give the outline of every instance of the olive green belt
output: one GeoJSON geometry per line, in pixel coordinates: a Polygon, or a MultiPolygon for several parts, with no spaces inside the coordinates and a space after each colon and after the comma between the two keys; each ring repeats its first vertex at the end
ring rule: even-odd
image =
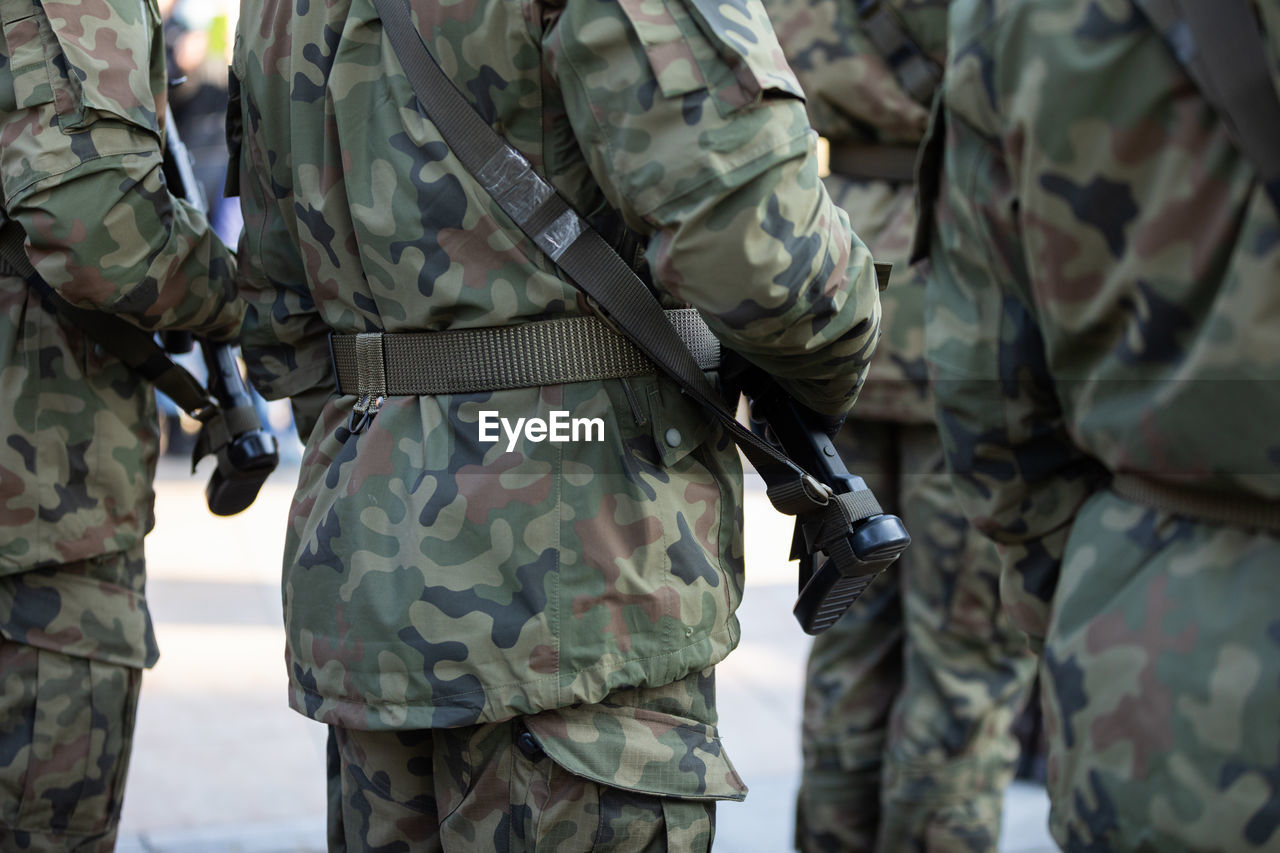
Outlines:
{"type": "MultiPolygon", "coordinates": [[[[339,393],[375,398],[387,396],[461,394],[653,374],[658,369],[631,341],[595,315],[581,315],[508,326],[425,332],[334,334],[329,338],[339,393]]],[[[717,369],[720,363],[720,344],[694,309],[665,310],[664,315],[693,352],[699,367],[704,371],[717,369]]]]}
{"type": "Polygon", "coordinates": [[[915,145],[859,144],[829,141],[829,168],[832,173],[853,180],[880,180],[896,183],[913,183],[915,179],[915,167],[918,149],[915,145]]]}

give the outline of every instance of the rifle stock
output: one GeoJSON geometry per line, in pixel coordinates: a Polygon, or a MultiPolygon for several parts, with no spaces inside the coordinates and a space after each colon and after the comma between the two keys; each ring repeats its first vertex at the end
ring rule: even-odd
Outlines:
{"type": "Polygon", "coordinates": [[[882,572],[898,558],[912,540],[899,517],[881,511],[864,480],[850,472],[827,433],[771,377],[752,367],[741,378],[743,389],[751,402],[752,429],[780,447],[791,459],[833,492],[827,510],[797,517],[790,558],[799,561],[799,591],[793,614],[806,633],[816,635],[831,626],[882,572]]]}

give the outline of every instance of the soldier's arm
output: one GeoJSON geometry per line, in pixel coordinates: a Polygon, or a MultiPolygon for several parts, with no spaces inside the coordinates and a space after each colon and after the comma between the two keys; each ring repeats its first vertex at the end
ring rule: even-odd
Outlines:
{"type": "Polygon", "coordinates": [[[1097,466],[1071,442],[1046,361],[1035,310],[1019,295],[1029,292],[1014,186],[998,140],[980,133],[954,112],[948,112],[945,176],[937,203],[928,279],[926,341],[940,432],[957,497],[976,529],[999,545],[1003,560],[1001,599],[1017,625],[1036,641],[1043,637],[1065,543],[1077,509],[1097,487],[1097,466]]]}
{"type": "Polygon", "coordinates": [[[198,210],[174,198],[163,183],[159,116],[163,116],[163,75],[154,63],[163,61],[159,23],[145,3],[109,0],[90,10],[76,0],[55,3],[10,4],[6,9],[6,34],[13,103],[0,111],[0,171],[7,214],[27,232],[29,258],[46,282],[73,304],[114,313],[146,329],[189,329],[218,340],[237,334],[243,309],[233,287],[234,260],[198,210]],[[21,5],[12,24],[7,13],[21,5]]]}
{"type": "Polygon", "coordinates": [[[655,7],[652,20],[616,4],[570,2],[545,41],[550,67],[560,87],[569,120],[603,192],[635,230],[651,235],[648,257],[660,289],[698,308],[719,339],[780,379],[802,401],[825,414],[847,409],[860,384],[878,333],[879,303],[870,253],[850,231],[845,213],[833,204],[818,179],[815,137],[807,121],[799,90],[758,2],[743,6],[752,20],[731,22],[714,19],[711,4],[674,3],[655,7]]]}

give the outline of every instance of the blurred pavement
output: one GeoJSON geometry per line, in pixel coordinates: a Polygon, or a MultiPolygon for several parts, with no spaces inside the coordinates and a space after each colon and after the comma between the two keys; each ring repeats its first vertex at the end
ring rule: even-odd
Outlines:
{"type": "MultiPolygon", "coordinates": [[[[324,850],[324,728],[287,709],[279,578],[284,529],[297,468],[283,467],[273,474],[253,508],[232,519],[215,518],[204,506],[203,486],[212,462],[206,461],[194,478],[181,463],[165,459],[157,482],[157,529],[147,540],[149,571],[148,594],[162,653],[158,666],[145,674],[118,853],[276,853],[324,850]]],[[[792,812],[800,765],[798,731],[804,663],[808,640],[789,613],[795,597],[795,566],[785,561],[791,534],[789,520],[773,511],[759,487],[747,489],[747,592],[740,614],[744,634],[739,648],[717,670],[721,733],[729,755],[752,790],[747,803],[718,806],[716,849],[728,853],[784,853],[791,850],[792,812]]],[[[1003,853],[1047,853],[1055,849],[1046,828],[1047,801],[1041,788],[1018,783],[1007,795],[1003,853]]]]}

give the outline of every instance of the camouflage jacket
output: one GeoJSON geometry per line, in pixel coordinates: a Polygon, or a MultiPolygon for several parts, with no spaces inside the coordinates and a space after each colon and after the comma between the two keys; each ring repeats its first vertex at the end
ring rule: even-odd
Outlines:
{"type": "MultiPolygon", "coordinates": [[[[111,312],[147,329],[184,328],[226,338],[237,332],[244,306],[234,297],[234,262],[199,212],[168,195],[161,174],[160,123],[166,86],[160,20],[154,1],[99,0],[95,3],[0,0],[4,44],[0,52],[0,181],[5,211],[27,232],[27,254],[43,278],[72,304],[111,312]]],[[[0,576],[139,549],[152,523],[152,484],[158,445],[153,389],[48,310],[19,277],[0,277],[0,490],[0,576]]],[[[60,622],[35,624],[50,614],[19,607],[11,587],[0,591],[0,633],[82,654],[103,654],[138,665],[143,654],[133,642],[107,653],[93,637],[118,622],[139,627],[145,620],[140,574],[115,583],[65,580],[60,622]],[[95,611],[82,623],[74,614],[95,611]]]]}
{"type": "MultiPolygon", "coordinates": [[[[807,110],[815,129],[833,145],[917,144],[925,136],[929,110],[906,92],[866,33],[866,24],[857,13],[855,0],[764,0],[783,49],[807,96],[807,110]]],[[[879,261],[894,264],[889,288],[882,294],[882,335],[853,418],[931,424],[933,411],[924,359],[924,281],[907,263],[909,244],[915,224],[914,185],[875,180],[852,180],[834,172],[824,180],[833,199],[849,214],[851,225],[879,261]]],[[[889,9],[917,45],[941,65],[945,57],[947,0],[884,0],[880,5],[889,9]]]]}
{"type": "MultiPolygon", "coordinates": [[[[1131,5],[1042,1],[999,6],[967,1],[953,6],[951,51],[945,90],[945,176],[931,246],[928,351],[948,454],[966,510],[984,532],[1003,545],[1005,566],[1018,580],[1005,595],[1023,629],[1043,637],[1048,605],[1076,513],[1112,472],[1135,474],[1197,492],[1223,492],[1269,499],[1280,497],[1280,273],[1280,221],[1249,163],[1159,37],[1131,5]]],[[[1280,86],[1280,1],[1257,3],[1267,26],[1275,80],[1280,86]]]]}
{"type": "MultiPolygon", "coordinates": [[[[334,396],[327,333],[501,327],[586,311],[574,289],[460,166],[422,114],[368,0],[302,5],[274,0],[245,4],[234,64],[243,89],[242,203],[246,216],[240,287],[250,303],[244,347],[254,381],[268,397],[293,396],[307,445],[286,545],[284,587],[293,706],[314,718],[357,728],[457,726],[598,700],[622,686],[663,685],[724,658],[740,637],[734,612],[742,595],[741,474],[735,450],[718,427],[671,382],[652,376],[486,393],[389,398],[363,433],[347,433],[354,396],[334,396]],[[603,441],[480,441],[480,412],[546,419],[553,410],[604,421],[603,441]]],[[[648,236],[647,260],[664,295],[699,307],[717,336],[773,373],[816,408],[831,412],[848,408],[876,338],[879,312],[870,256],[819,184],[814,141],[795,81],[756,2],[730,11],[706,0],[545,3],[526,0],[485,0],[455,6],[415,1],[416,26],[466,97],[585,215],[618,210],[632,229],[648,236]]]]}

